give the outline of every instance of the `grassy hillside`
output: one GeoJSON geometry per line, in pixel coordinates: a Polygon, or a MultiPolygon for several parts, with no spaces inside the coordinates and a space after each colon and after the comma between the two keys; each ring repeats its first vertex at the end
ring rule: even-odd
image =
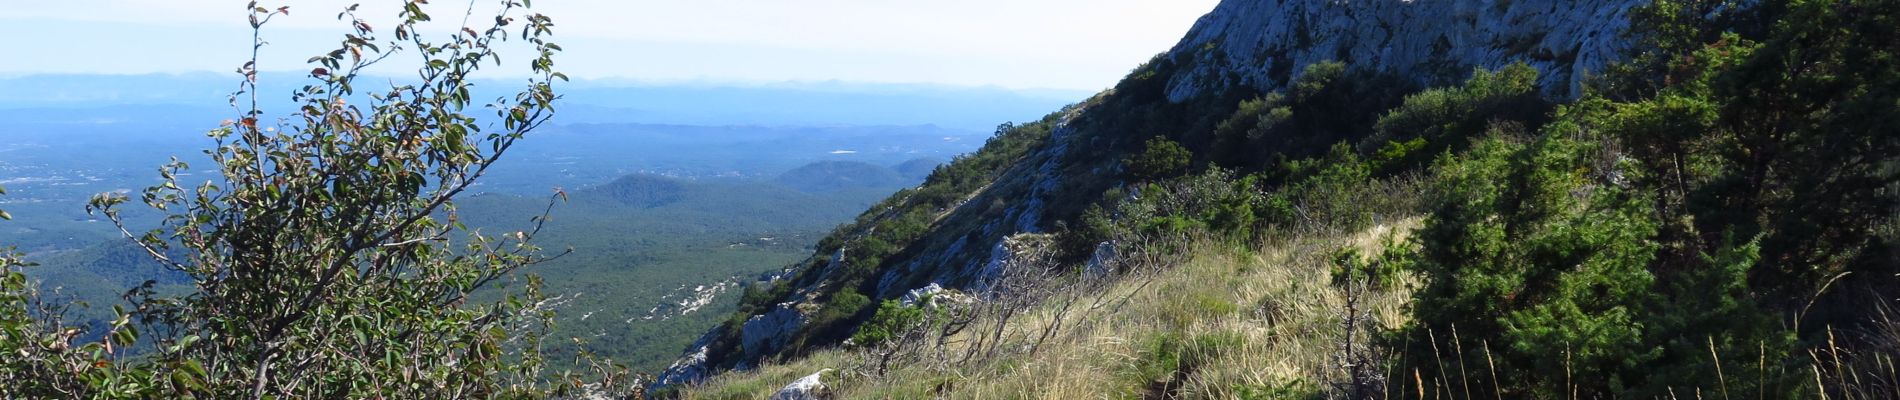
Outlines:
{"type": "Polygon", "coordinates": [[[1400,328],[1409,320],[1403,307],[1409,292],[1402,283],[1373,289],[1337,280],[1333,255],[1347,248],[1362,254],[1379,254],[1389,243],[1402,242],[1420,220],[1411,218],[1357,232],[1305,232],[1256,246],[1202,240],[1184,247],[1169,266],[1114,281],[1077,284],[1051,289],[1052,299],[1029,307],[1005,321],[992,312],[974,319],[970,329],[942,338],[945,347],[935,348],[940,330],[924,331],[919,340],[895,355],[897,368],[879,376],[865,365],[880,362],[880,350],[825,350],[795,361],[722,376],[680,394],[687,399],[754,399],[769,396],[785,383],[828,367],[839,372],[827,381],[838,398],[1064,398],[1287,398],[1319,393],[1321,383],[1341,381],[1351,370],[1341,367],[1349,317],[1356,319],[1351,343],[1369,347],[1380,330],[1400,328]],[[1001,323],[1002,344],[979,344],[1001,323]],[[1003,348],[995,354],[964,358],[971,350],[981,353],[1003,348]],[[1365,292],[1348,292],[1350,284],[1365,292]]]}

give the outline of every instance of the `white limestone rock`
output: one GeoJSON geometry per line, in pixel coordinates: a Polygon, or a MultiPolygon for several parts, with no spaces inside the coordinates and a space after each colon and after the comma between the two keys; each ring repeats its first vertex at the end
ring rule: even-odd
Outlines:
{"type": "Polygon", "coordinates": [[[992,248],[991,254],[980,270],[976,270],[975,276],[971,277],[975,284],[971,286],[978,292],[984,292],[994,280],[1002,275],[1016,255],[1008,245],[1008,239],[995,244],[992,248]]]}
{"type": "Polygon", "coordinates": [[[936,283],[932,283],[921,288],[915,289],[908,292],[901,298],[900,302],[902,306],[909,307],[915,306],[926,297],[930,297],[944,292],[945,290],[942,286],[936,283]]]}
{"type": "Polygon", "coordinates": [[[828,368],[802,378],[784,387],[772,396],[769,400],[818,400],[831,398],[828,387],[822,382],[823,375],[832,371],[828,368]]]}

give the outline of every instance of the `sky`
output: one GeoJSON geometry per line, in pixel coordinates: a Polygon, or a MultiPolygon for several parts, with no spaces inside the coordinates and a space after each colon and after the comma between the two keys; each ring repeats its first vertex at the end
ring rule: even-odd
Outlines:
{"type": "MultiPolygon", "coordinates": [[[[533,10],[555,18],[555,41],[568,50],[556,59],[560,70],[576,78],[661,83],[762,83],[830,81],[985,86],[1025,89],[1097,90],[1111,86],[1134,67],[1172,46],[1218,0],[539,0],[533,10]]],[[[12,1],[0,17],[0,35],[14,39],[0,64],[0,75],[56,73],[117,74],[229,72],[248,58],[249,34],[242,0],[62,0],[58,1],[12,1]]],[[[351,2],[328,0],[279,0],[261,5],[290,7],[292,13],[267,27],[263,70],[306,71],[304,60],[329,48],[346,28],[336,14],[351,2]]],[[[366,1],[360,15],[373,26],[393,25],[397,0],[366,1]]],[[[428,6],[438,20],[456,21],[469,4],[491,4],[491,0],[436,0],[428,6]]]]}

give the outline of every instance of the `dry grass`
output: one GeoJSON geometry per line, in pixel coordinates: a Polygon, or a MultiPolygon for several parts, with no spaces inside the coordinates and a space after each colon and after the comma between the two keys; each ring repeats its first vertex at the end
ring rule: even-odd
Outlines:
{"type": "MultiPolygon", "coordinates": [[[[1101,288],[1074,287],[1090,292],[1078,297],[1076,309],[1064,315],[1048,303],[1010,321],[1000,357],[979,362],[957,363],[945,369],[922,364],[898,365],[884,377],[864,375],[863,358],[845,350],[828,350],[791,363],[724,375],[702,385],[685,389],[682,397],[692,399],[765,398],[785,384],[826,367],[847,371],[829,383],[840,398],[1064,399],[1161,398],[1229,398],[1323,391],[1348,378],[1339,360],[1344,334],[1346,294],[1332,283],[1330,254],[1344,246],[1356,247],[1364,254],[1376,254],[1386,242],[1399,242],[1420,223],[1416,218],[1362,232],[1290,235],[1254,250],[1207,242],[1192,247],[1186,262],[1158,273],[1127,277],[1101,288]],[[1042,328],[1059,318],[1064,330],[1039,348],[1031,348],[1042,328]]],[[[1394,328],[1406,322],[1403,307],[1410,295],[1404,288],[1372,292],[1361,300],[1373,329],[1394,328]]],[[[953,340],[952,346],[968,345],[977,328],[953,340]]]]}
{"type": "Polygon", "coordinates": [[[1857,332],[1839,332],[1830,328],[1827,333],[1828,340],[1807,353],[1812,363],[1810,368],[1823,394],[1817,397],[1840,400],[1887,399],[1900,398],[1900,314],[1884,301],[1880,301],[1876,313],[1876,320],[1857,332]]]}
{"type": "Polygon", "coordinates": [[[723,400],[750,400],[766,398],[785,385],[826,368],[837,368],[845,365],[846,361],[843,353],[835,352],[821,352],[792,363],[782,364],[770,364],[741,373],[728,373],[719,375],[708,381],[683,393],[685,398],[692,399],[723,400]]]}

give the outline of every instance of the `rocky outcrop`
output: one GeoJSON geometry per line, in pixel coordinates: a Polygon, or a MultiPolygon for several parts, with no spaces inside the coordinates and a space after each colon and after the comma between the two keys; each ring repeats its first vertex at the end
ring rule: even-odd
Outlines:
{"type": "Polygon", "coordinates": [[[654,386],[660,387],[684,384],[695,384],[710,376],[709,354],[711,342],[719,336],[717,331],[713,331],[704,335],[689,347],[688,353],[672,364],[655,379],[654,386]]]}
{"type": "Polygon", "coordinates": [[[1087,262],[1085,271],[1092,277],[1106,276],[1115,271],[1116,266],[1120,261],[1119,251],[1117,250],[1115,242],[1110,241],[1099,243],[1095,248],[1087,262]]]}
{"type": "Polygon", "coordinates": [[[753,316],[744,323],[741,329],[742,347],[751,359],[781,349],[791,337],[792,333],[796,331],[806,323],[806,317],[793,304],[785,303],[769,312],[753,316]]]}
{"type": "Polygon", "coordinates": [[[1617,60],[1627,45],[1623,34],[1631,9],[1646,0],[1585,0],[1563,1],[1487,0],[1386,0],[1364,1],[1322,0],[1225,0],[1203,18],[1167,56],[1189,68],[1173,76],[1167,96],[1177,102],[1233,85],[1243,85],[1266,91],[1279,88],[1306,65],[1331,60],[1394,72],[1428,83],[1461,77],[1473,67],[1495,68],[1521,61],[1543,70],[1544,88],[1555,97],[1575,96],[1580,80],[1617,60]]]}
{"type": "Polygon", "coordinates": [[[936,283],[932,283],[924,287],[907,292],[900,300],[900,305],[907,307],[917,306],[921,302],[926,299],[944,292],[945,290],[942,286],[936,283]]]}

